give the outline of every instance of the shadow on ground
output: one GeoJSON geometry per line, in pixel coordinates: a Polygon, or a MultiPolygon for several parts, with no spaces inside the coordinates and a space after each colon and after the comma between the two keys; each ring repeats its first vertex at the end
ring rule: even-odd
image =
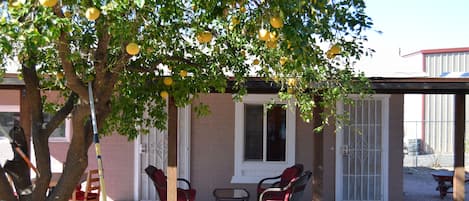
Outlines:
{"type": "MultiPolygon", "coordinates": [[[[432,178],[431,172],[437,170],[432,168],[424,167],[404,167],[404,172],[403,176],[404,184],[404,201],[432,201],[453,200],[452,197],[453,195],[450,193],[442,199],[440,198],[439,193],[436,189],[438,183],[432,178]]],[[[469,184],[466,183],[465,187],[466,191],[466,199],[464,200],[469,200],[469,195],[468,191],[469,189],[469,184]]]]}

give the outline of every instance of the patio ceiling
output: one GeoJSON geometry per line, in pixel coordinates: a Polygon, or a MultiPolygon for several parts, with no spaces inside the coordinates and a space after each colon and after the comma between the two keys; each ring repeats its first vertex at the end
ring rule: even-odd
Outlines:
{"type": "MultiPolygon", "coordinates": [[[[421,77],[415,78],[387,78],[371,77],[370,80],[371,86],[375,93],[396,94],[465,94],[469,94],[469,78],[425,78],[421,77]]],[[[280,88],[270,81],[266,82],[261,78],[250,78],[246,84],[248,93],[276,93],[280,88]]],[[[234,81],[230,80],[228,83],[227,92],[232,93],[233,91],[234,81]]]]}
{"type": "MultiPolygon", "coordinates": [[[[413,77],[405,78],[393,78],[371,77],[370,80],[372,89],[377,93],[394,94],[469,94],[469,78],[431,78],[421,77],[411,78],[413,77]]],[[[272,82],[266,82],[261,78],[255,77],[249,79],[246,85],[249,93],[276,93],[280,89],[272,82]]],[[[23,80],[19,80],[16,75],[8,74],[3,78],[3,82],[0,83],[0,89],[20,89],[24,88],[24,84],[23,80]]],[[[234,93],[233,89],[234,83],[232,79],[229,79],[226,93],[234,93]]]]}

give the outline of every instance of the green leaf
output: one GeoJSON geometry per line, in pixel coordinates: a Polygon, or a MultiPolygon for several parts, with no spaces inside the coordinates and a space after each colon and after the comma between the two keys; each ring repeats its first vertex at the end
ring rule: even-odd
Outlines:
{"type": "Polygon", "coordinates": [[[140,8],[144,8],[143,7],[145,3],[145,0],[135,0],[136,5],[140,8]]]}

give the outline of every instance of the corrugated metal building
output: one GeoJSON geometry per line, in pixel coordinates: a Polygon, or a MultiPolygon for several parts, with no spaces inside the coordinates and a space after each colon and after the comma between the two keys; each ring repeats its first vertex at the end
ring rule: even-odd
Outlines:
{"type": "MultiPolygon", "coordinates": [[[[417,143],[420,149],[418,152],[443,154],[448,153],[453,153],[454,143],[453,135],[454,131],[454,95],[421,95],[422,103],[420,108],[413,108],[411,112],[421,112],[421,120],[414,119],[405,123],[407,138],[411,143],[417,143]],[[413,140],[420,139],[417,141],[413,140]]],[[[429,77],[456,77],[469,76],[465,72],[469,72],[469,47],[464,48],[455,48],[441,49],[423,50],[403,56],[416,61],[420,60],[422,65],[422,70],[427,73],[429,77]]]]}

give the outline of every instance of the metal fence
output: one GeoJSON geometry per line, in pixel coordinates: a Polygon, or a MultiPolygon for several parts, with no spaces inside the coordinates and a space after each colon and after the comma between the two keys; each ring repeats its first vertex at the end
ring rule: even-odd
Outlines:
{"type": "MultiPolygon", "coordinates": [[[[454,121],[404,121],[404,166],[414,166],[437,167],[453,167],[454,145],[454,121]]],[[[466,152],[468,152],[468,138],[466,137],[466,152]]],[[[468,127],[469,121],[466,121],[466,127],[468,127]]],[[[465,160],[467,165],[469,158],[465,160]]],[[[466,136],[468,132],[466,129],[466,136]]]]}

